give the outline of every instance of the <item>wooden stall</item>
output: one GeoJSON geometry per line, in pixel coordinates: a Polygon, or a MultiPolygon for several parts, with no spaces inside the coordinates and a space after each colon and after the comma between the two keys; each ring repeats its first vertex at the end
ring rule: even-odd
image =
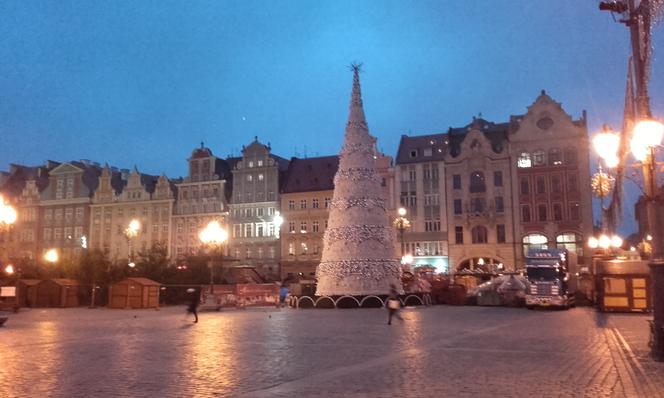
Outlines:
{"type": "Polygon", "coordinates": [[[75,307],[79,306],[79,292],[80,284],[77,280],[60,278],[43,280],[36,285],[36,307],[75,307]]]}
{"type": "Polygon", "coordinates": [[[600,311],[618,311],[622,312],[641,311],[650,311],[652,307],[650,279],[649,268],[646,261],[640,260],[604,260],[596,262],[594,271],[595,279],[595,302],[600,311]]]}
{"type": "Polygon", "coordinates": [[[20,307],[32,307],[36,305],[37,301],[37,284],[41,281],[37,279],[19,279],[16,284],[16,295],[17,305],[20,307]]]}
{"type": "Polygon", "coordinates": [[[147,278],[139,277],[132,277],[123,280],[112,285],[109,290],[109,308],[129,309],[152,308],[159,308],[160,283],[147,278]]]}

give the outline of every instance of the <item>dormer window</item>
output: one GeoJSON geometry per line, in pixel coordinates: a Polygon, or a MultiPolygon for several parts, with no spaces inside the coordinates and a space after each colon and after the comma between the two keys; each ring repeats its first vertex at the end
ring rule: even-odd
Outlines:
{"type": "Polygon", "coordinates": [[[258,160],[257,162],[257,166],[260,167],[264,166],[263,165],[263,161],[262,160],[258,160]]]}
{"type": "Polygon", "coordinates": [[[427,157],[431,157],[432,155],[432,148],[424,148],[423,152],[423,156],[427,157]]]}
{"type": "Polygon", "coordinates": [[[251,168],[255,167],[254,166],[254,162],[253,161],[249,161],[248,163],[248,167],[251,168]]]}
{"type": "Polygon", "coordinates": [[[417,150],[411,150],[410,153],[410,157],[413,158],[417,157],[417,150]]]}

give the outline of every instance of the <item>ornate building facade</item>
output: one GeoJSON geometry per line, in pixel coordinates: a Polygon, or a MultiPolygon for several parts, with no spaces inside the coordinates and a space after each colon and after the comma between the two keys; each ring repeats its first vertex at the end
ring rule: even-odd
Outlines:
{"type": "Polygon", "coordinates": [[[199,236],[200,231],[211,221],[215,220],[220,221],[228,230],[227,219],[229,210],[228,197],[230,193],[231,177],[230,169],[237,160],[232,158],[225,160],[215,157],[211,150],[202,146],[194,149],[188,161],[189,169],[188,176],[175,184],[177,188],[177,202],[174,208],[171,253],[172,257],[179,259],[198,253],[202,246],[199,236]]]}
{"type": "Polygon", "coordinates": [[[242,158],[238,160],[232,171],[233,178],[232,197],[230,208],[230,255],[239,261],[240,265],[251,266],[268,280],[276,280],[279,276],[280,244],[278,236],[279,226],[275,225],[275,217],[280,205],[279,188],[281,179],[288,168],[288,160],[271,154],[271,146],[260,143],[257,138],[242,150],[242,158]]]}
{"type": "MultiPolygon", "coordinates": [[[[414,258],[413,265],[432,265],[440,272],[447,272],[449,267],[449,253],[447,231],[448,226],[446,208],[446,186],[444,161],[448,146],[447,136],[443,134],[418,136],[401,136],[394,169],[393,186],[389,196],[395,198],[395,206],[401,206],[407,210],[406,217],[410,222],[410,227],[403,232],[403,242],[399,242],[398,255],[411,254],[414,258]]],[[[396,218],[396,212],[392,206],[392,213],[396,218]]]]}
{"type": "Polygon", "coordinates": [[[171,216],[173,209],[174,196],[170,182],[165,176],[158,177],[140,173],[136,168],[130,173],[126,170],[114,170],[106,166],[102,171],[99,180],[99,185],[92,198],[91,209],[89,247],[103,250],[109,252],[109,259],[116,262],[125,259],[131,260],[134,255],[159,243],[169,249],[171,236],[171,216]],[[140,223],[135,237],[127,236],[126,231],[133,219],[140,223]]]}
{"type": "Polygon", "coordinates": [[[585,111],[580,119],[575,120],[563,110],[562,106],[543,91],[524,116],[512,116],[512,131],[510,135],[510,151],[513,166],[512,181],[512,194],[515,201],[514,223],[516,227],[516,236],[519,246],[517,252],[517,262],[522,264],[524,255],[530,247],[555,247],[566,248],[576,253],[580,262],[588,262],[590,254],[584,250],[584,244],[593,233],[591,192],[590,188],[589,143],[585,111]]]}

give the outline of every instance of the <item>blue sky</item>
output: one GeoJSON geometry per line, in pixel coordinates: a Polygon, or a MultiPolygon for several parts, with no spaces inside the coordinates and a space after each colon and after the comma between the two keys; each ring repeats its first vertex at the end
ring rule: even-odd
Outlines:
{"type": "MultiPolygon", "coordinates": [[[[428,134],[467,124],[479,111],[487,120],[506,121],[510,114],[524,113],[543,88],[576,119],[587,109],[591,133],[607,122],[617,128],[621,126],[626,64],[629,48],[627,29],[599,10],[595,0],[519,1],[496,0],[476,1],[159,1],[60,1],[56,2],[10,1],[0,3],[0,170],[10,163],[38,164],[46,160],[90,159],[128,168],[136,165],[143,171],[176,177],[186,174],[186,159],[201,140],[219,156],[235,155],[256,136],[272,145],[274,153],[286,157],[336,154],[341,146],[352,77],[346,66],[354,60],[365,63],[362,78],[364,102],[370,129],[384,152],[394,155],[401,134],[428,134]]],[[[664,43],[661,25],[654,32],[655,55],[651,86],[653,112],[664,117],[664,61],[658,52],[664,43]]]]}

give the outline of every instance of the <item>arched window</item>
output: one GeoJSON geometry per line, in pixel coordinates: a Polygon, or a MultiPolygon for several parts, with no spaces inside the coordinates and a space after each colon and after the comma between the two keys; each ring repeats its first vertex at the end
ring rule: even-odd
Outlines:
{"type": "Polygon", "coordinates": [[[471,193],[481,193],[486,191],[486,187],[484,174],[480,171],[473,171],[470,176],[470,186],[469,188],[471,193]]]}
{"type": "Polygon", "coordinates": [[[561,165],[562,163],[562,155],[560,149],[554,148],[549,150],[549,165],[561,165]]]}
{"type": "Polygon", "coordinates": [[[565,149],[564,154],[564,159],[566,164],[573,165],[577,163],[577,157],[578,157],[576,148],[570,147],[569,147],[565,149]]]}
{"type": "Polygon", "coordinates": [[[517,163],[517,167],[522,168],[528,168],[532,166],[530,154],[527,152],[521,152],[519,155],[517,163]]]}
{"type": "Polygon", "coordinates": [[[567,233],[562,233],[556,236],[556,244],[557,248],[566,249],[571,252],[575,253],[579,256],[583,256],[583,243],[581,235],[573,232],[565,232],[567,233]]]}
{"type": "Polygon", "coordinates": [[[523,247],[523,251],[524,255],[528,255],[529,250],[534,249],[544,249],[548,248],[548,239],[545,235],[537,234],[531,234],[523,237],[522,241],[523,247]]]}
{"type": "Polygon", "coordinates": [[[472,243],[476,244],[487,243],[487,237],[488,233],[486,227],[482,226],[476,226],[471,230],[472,236],[472,243]]]}
{"type": "Polygon", "coordinates": [[[546,160],[545,151],[543,150],[538,150],[533,153],[533,165],[536,166],[541,166],[546,164],[546,160]]]}

